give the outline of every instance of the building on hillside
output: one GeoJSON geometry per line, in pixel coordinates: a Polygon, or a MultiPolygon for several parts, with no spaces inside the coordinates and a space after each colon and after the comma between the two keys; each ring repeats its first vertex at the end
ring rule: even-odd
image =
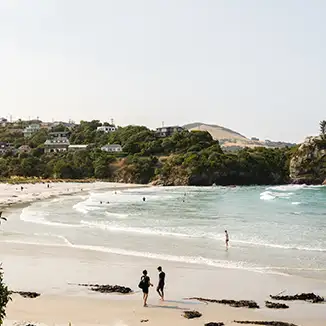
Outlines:
{"type": "Polygon", "coordinates": [[[116,131],[116,127],[113,125],[110,125],[106,126],[101,126],[97,127],[97,131],[102,131],[100,132],[108,133],[116,131]]]}
{"type": "Polygon", "coordinates": [[[30,146],[26,145],[23,145],[19,147],[18,150],[19,153],[30,153],[31,151],[31,150],[30,146]]]}
{"type": "Polygon", "coordinates": [[[43,122],[40,124],[40,128],[43,129],[50,130],[52,127],[52,123],[48,122],[43,122]]]}
{"type": "Polygon", "coordinates": [[[64,131],[60,131],[62,132],[49,132],[49,139],[60,138],[68,138],[70,136],[70,132],[64,131]]]}
{"type": "Polygon", "coordinates": [[[68,150],[70,143],[69,144],[69,139],[66,137],[53,137],[55,138],[48,139],[45,141],[44,146],[44,152],[47,153],[53,153],[64,152],[68,150]]]}
{"type": "Polygon", "coordinates": [[[173,135],[174,133],[178,133],[181,132],[185,130],[183,127],[177,126],[169,126],[167,127],[161,127],[156,129],[156,135],[160,137],[167,137],[173,135]]]}
{"type": "Polygon", "coordinates": [[[3,128],[4,127],[7,125],[8,121],[6,118],[1,117],[0,120],[0,124],[3,128]]]}
{"type": "Polygon", "coordinates": [[[11,145],[10,143],[4,142],[0,142],[0,155],[13,151],[14,149],[11,145]]]}
{"type": "Polygon", "coordinates": [[[40,129],[40,125],[38,124],[31,124],[23,130],[24,136],[26,138],[30,138],[33,134],[37,133],[40,129]]]}
{"type": "Polygon", "coordinates": [[[87,150],[89,149],[89,145],[87,143],[86,145],[80,144],[72,144],[68,146],[68,150],[70,151],[74,151],[87,150]]]}
{"type": "Polygon", "coordinates": [[[101,148],[102,151],[111,152],[122,152],[122,146],[118,144],[109,144],[107,145],[106,145],[102,147],[101,148]]]}
{"type": "Polygon", "coordinates": [[[76,123],[71,120],[68,121],[70,122],[56,121],[51,123],[51,127],[63,126],[69,129],[70,130],[77,125],[76,124],[76,123]]]}

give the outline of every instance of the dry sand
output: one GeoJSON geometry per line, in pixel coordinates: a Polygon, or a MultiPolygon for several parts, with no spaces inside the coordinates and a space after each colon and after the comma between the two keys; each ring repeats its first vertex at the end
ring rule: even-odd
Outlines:
{"type": "MultiPolygon", "coordinates": [[[[133,300],[113,300],[97,298],[45,296],[34,299],[24,299],[15,295],[7,310],[7,320],[5,325],[22,325],[20,321],[24,321],[39,325],[70,325],[90,325],[126,326],[147,325],[164,326],[168,325],[172,326],[177,325],[184,326],[188,325],[197,326],[202,326],[206,323],[211,322],[224,322],[225,326],[237,325],[233,320],[271,320],[267,318],[259,311],[254,311],[243,308],[233,308],[226,306],[183,301],[175,302],[171,301],[162,303],[158,301],[147,308],[141,307],[141,300],[137,301],[133,300]],[[185,319],[182,315],[185,310],[196,310],[202,313],[203,317],[191,320],[185,319]],[[146,322],[140,322],[143,320],[149,320],[146,322]]],[[[308,321],[301,321],[296,325],[305,326],[325,326],[325,323],[321,323],[308,321]]]]}

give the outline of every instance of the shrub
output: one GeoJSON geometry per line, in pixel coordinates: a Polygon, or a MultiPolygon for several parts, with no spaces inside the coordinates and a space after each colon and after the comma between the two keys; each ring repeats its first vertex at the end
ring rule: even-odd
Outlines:
{"type": "Polygon", "coordinates": [[[5,309],[9,301],[10,299],[11,301],[10,292],[5,284],[4,285],[3,278],[3,270],[1,264],[0,266],[0,325],[4,324],[3,323],[3,321],[6,316],[5,309]]]}

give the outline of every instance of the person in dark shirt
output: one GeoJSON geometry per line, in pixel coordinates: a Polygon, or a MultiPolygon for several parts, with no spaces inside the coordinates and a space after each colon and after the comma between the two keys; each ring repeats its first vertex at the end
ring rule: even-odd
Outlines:
{"type": "Polygon", "coordinates": [[[141,286],[143,293],[144,308],[145,307],[147,307],[147,302],[149,291],[149,287],[154,285],[150,283],[150,279],[148,275],[147,270],[144,270],[141,279],[142,286],[141,286]]]}
{"type": "Polygon", "coordinates": [[[165,278],[165,273],[163,271],[161,266],[160,266],[157,268],[159,272],[159,282],[157,287],[157,291],[162,301],[164,301],[164,294],[165,278]]]}

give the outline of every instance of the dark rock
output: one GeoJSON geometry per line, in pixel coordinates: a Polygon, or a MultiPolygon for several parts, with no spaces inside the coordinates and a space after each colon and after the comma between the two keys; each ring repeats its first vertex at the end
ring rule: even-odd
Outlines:
{"type": "Polygon", "coordinates": [[[77,284],[80,286],[88,287],[93,291],[103,293],[112,293],[129,294],[133,292],[129,287],[126,287],[117,285],[111,286],[113,285],[109,285],[91,284],[77,284]]]}
{"type": "Polygon", "coordinates": [[[238,300],[240,301],[232,300],[222,300],[208,299],[195,297],[193,298],[188,298],[191,300],[196,300],[204,302],[215,303],[227,305],[229,305],[232,307],[244,307],[252,309],[259,309],[259,305],[254,301],[250,300],[238,300]]]}
{"type": "Polygon", "coordinates": [[[183,316],[188,319],[200,318],[203,315],[200,312],[196,311],[185,311],[183,316]]]}
{"type": "Polygon", "coordinates": [[[36,298],[40,296],[40,294],[35,292],[31,292],[17,291],[13,291],[10,293],[17,294],[18,294],[25,298],[32,298],[32,299],[36,298]]]}
{"type": "Polygon", "coordinates": [[[242,324],[259,325],[276,326],[299,326],[291,323],[276,321],[234,321],[235,323],[242,324]]]}
{"type": "Polygon", "coordinates": [[[149,321],[148,319],[144,319],[139,322],[144,323],[145,323],[149,321]]]}
{"type": "Polygon", "coordinates": [[[226,325],[222,322],[208,322],[210,323],[206,323],[205,326],[222,326],[226,325]]]}
{"type": "Polygon", "coordinates": [[[268,301],[265,302],[267,308],[274,309],[288,309],[289,307],[288,305],[281,303],[276,303],[268,301]]]}
{"type": "Polygon", "coordinates": [[[295,301],[299,300],[302,301],[306,301],[314,303],[318,303],[323,302],[326,300],[324,298],[320,296],[313,293],[300,293],[302,294],[290,295],[275,295],[277,296],[270,295],[271,298],[275,300],[288,301],[295,301]]]}

